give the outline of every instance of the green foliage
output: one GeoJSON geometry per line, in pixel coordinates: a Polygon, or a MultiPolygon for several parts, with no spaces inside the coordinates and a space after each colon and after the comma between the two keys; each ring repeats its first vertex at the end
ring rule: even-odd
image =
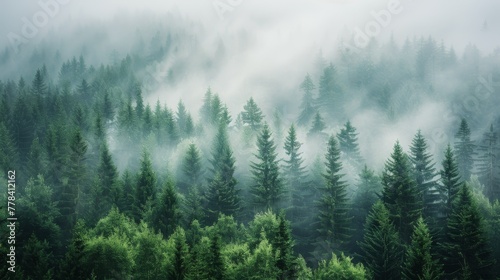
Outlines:
{"type": "Polygon", "coordinates": [[[441,186],[443,190],[444,196],[444,200],[446,204],[444,211],[446,217],[450,216],[453,209],[453,202],[455,199],[460,188],[461,180],[459,173],[457,164],[452,150],[449,144],[445,152],[445,157],[442,162],[442,168],[440,172],[440,180],[441,186]]]}
{"type": "Polygon", "coordinates": [[[276,266],[279,271],[277,279],[296,279],[297,271],[295,256],[293,254],[293,240],[291,234],[290,226],[288,222],[285,217],[284,212],[281,212],[278,218],[279,225],[276,230],[275,237],[272,244],[273,248],[276,252],[276,266]]]}
{"type": "Polygon", "coordinates": [[[189,258],[190,258],[184,230],[180,227],[177,227],[175,231],[171,237],[170,236],[169,242],[173,248],[173,253],[170,257],[170,266],[168,269],[168,273],[169,279],[180,280],[186,279],[188,273],[189,263],[189,258]]]}
{"type": "Polygon", "coordinates": [[[164,267],[167,262],[166,254],[165,253],[167,249],[167,243],[163,238],[161,234],[155,234],[145,223],[141,223],[138,227],[138,231],[134,237],[133,258],[133,262],[136,264],[132,273],[134,279],[161,279],[166,273],[164,267]]]}
{"type": "Polygon", "coordinates": [[[323,130],[326,128],[326,125],[322,117],[319,112],[316,112],[312,125],[307,135],[309,136],[307,137],[320,136],[324,136],[323,130]]]}
{"type": "Polygon", "coordinates": [[[90,238],[86,241],[84,252],[85,256],[83,262],[85,265],[87,275],[93,274],[98,279],[126,279],[131,273],[133,268],[134,260],[132,254],[131,244],[121,236],[113,233],[110,237],[98,236],[90,238]]]}
{"type": "Polygon", "coordinates": [[[200,185],[203,174],[200,152],[194,143],[190,143],[184,159],[182,169],[183,167],[183,173],[186,179],[187,186],[191,186],[200,185]]]}
{"type": "Polygon", "coordinates": [[[279,204],[282,198],[284,191],[282,179],[279,170],[276,149],[273,139],[271,138],[272,134],[267,124],[264,124],[263,128],[257,140],[258,153],[254,155],[257,159],[257,162],[251,162],[251,170],[254,182],[250,191],[253,196],[253,202],[256,208],[261,210],[266,209],[275,209],[279,204]]]}
{"type": "Polygon", "coordinates": [[[382,177],[382,183],[383,187],[382,196],[382,200],[389,212],[391,220],[398,231],[402,239],[405,243],[409,243],[413,227],[413,223],[417,220],[420,215],[421,209],[421,199],[419,199],[419,193],[412,175],[412,170],[407,156],[403,151],[398,141],[394,146],[394,149],[390,159],[386,162],[382,177]]]}
{"type": "Polygon", "coordinates": [[[337,135],[337,138],[339,142],[339,147],[341,152],[346,155],[347,158],[357,165],[359,165],[361,161],[361,156],[359,152],[358,140],[357,135],[356,128],[351,125],[350,121],[347,121],[344,126],[337,135]]]}
{"type": "Polygon", "coordinates": [[[143,214],[146,209],[146,206],[148,202],[154,201],[156,194],[156,188],[157,180],[155,172],[153,171],[152,164],[149,153],[146,151],[144,151],[141,161],[141,165],[136,184],[136,188],[134,210],[134,220],[139,221],[143,214]]]}
{"type": "Polygon", "coordinates": [[[152,211],[151,223],[154,228],[158,230],[166,237],[171,235],[174,231],[176,227],[180,224],[181,218],[180,204],[180,200],[172,180],[167,180],[161,194],[152,211]]]}
{"type": "Polygon", "coordinates": [[[319,211],[318,222],[319,220],[318,228],[321,238],[327,241],[340,245],[348,241],[351,233],[350,222],[351,218],[348,216],[349,208],[346,189],[347,183],[341,179],[344,175],[340,173],[343,165],[340,161],[340,152],[337,141],[331,136],[328,142],[327,153],[325,157],[326,173],[323,175],[325,180],[324,186],[320,188],[321,196],[317,204],[319,211]]]}
{"type": "Polygon", "coordinates": [[[467,120],[464,118],[462,118],[459,129],[454,137],[458,140],[455,143],[455,149],[459,173],[464,180],[468,180],[471,174],[474,162],[473,158],[474,154],[475,145],[471,138],[471,134],[469,126],[467,120]]]}
{"type": "Polygon", "coordinates": [[[332,258],[328,261],[324,260],[320,262],[318,267],[314,274],[314,279],[321,280],[337,279],[342,280],[361,280],[368,279],[368,274],[362,264],[352,264],[352,258],[344,256],[344,253],[339,257],[332,253],[332,258]]]}
{"type": "Polygon", "coordinates": [[[495,201],[496,199],[500,199],[500,180],[499,176],[500,168],[500,161],[497,159],[500,155],[500,146],[498,140],[498,136],[492,125],[490,125],[489,131],[484,134],[482,143],[479,145],[478,149],[481,153],[478,162],[478,174],[481,181],[485,186],[485,193],[491,201],[495,201]]]}
{"type": "Polygon", "coordinates": [[[373,206],[371,211],[366,220],[363,241],[358,243],[362,251],[361,255],[364,263],[372,275],[374,279],[386,280],[393,279],[400,279],[400,268],[403,255],[398,233],[390,220],[389,212],[382,202],[378,201],[373,206]]]}
{"type": "Polygon", "coordinates": [[[411,243],[406,252],[405,263],[404,261],[402,275],[403,279],[416,279],[437,280],[443,277],[442,265],[437,262],[431,254],[432,239],[426,224],[421,217],[416,222],[412,236],[411,243]]]}
{"type": "Polygon", "coordinates": [[[313,91],[315,88],[314,84],[309,74],[307,74],[304,79],[299,88],[303,91],[303,95],[300,107],[301,108],[301,112],[296,123],[300,126],[307,126],[310,122],[312,118],[315,113],[314,99],[313,95],[313,91]]]}
{"type": "Polygon", "coordinates": [[[251,129],[252,131],[256,132],[260,130],[262,125],[263,115],[261,110],[255,102],[253,98],[251,97],[244,106],[244,110],[241,114],[243,123],[244,124],[248,125],[251,129]]]}

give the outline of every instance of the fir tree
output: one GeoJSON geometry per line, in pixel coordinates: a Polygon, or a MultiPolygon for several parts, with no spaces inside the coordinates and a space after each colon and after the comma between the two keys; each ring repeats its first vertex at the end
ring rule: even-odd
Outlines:
{"type": "Polygon", "coordinates": [[[315,115],[312,125],[307,135],[309,137],[318,135],[323,136],[327,135],[322,131],[326,128],[326,127],[325,123],[319,112],[318,111],[315,115]]]}
{"type": "Polygon", "coordinates": [[[9,170],[15,170],[17,166],[18,153],[12,136],[9,131],[3,123],[0,123],[0,167],[3,173],[9,170]]]}
{"type": "Polygon", "coordinates": [[[302,144],[298,141],[295,127],[292,123],[288,132],[288,135],[285,140],[284,146],[285,154],[289,157],[284,160],[285,164],[283,168],[284,172],[283,171],[288,188],[292,195],[292,203],[294,207],[301,203],[301,201],[305,198],[302,196],[303,192],[303,188],[305,184],[305,167],[302,166],[304,161],[301,156],[299,150],[302,144]]]}
{"type": "Polygon", "coordinates": [[[445,157],[442,163],[442,169],[440,172],[440,180],[441,186],[444,196],[445,205],[444,214],[445,217],[449,217],[453,209],[453,202],[455,199],[460,188],[461,180],[458,169],[453,152],[449,144],[445,152],[445,157]]]}
{"type": "Polygon", "coordinates": [[[133,219],[135,211],[134,205],[135,207],[135,199],[136,191],[132,176],[130,172],[127,170],[122,174],[120,197],[118,201],[118,207],[121,213],[125,214],[128,217],[133,219]]]}
{"type": "Polygon", "coordinates": [[[142,155],[140,171],[138,175],[135,191],[134,210],[134,217],[136,221],[139,221],[143,214],[146,208],[147,203],[155,200],[155,194],[157,179],[154,171],[152,165],[149,153],[145,150],[142,155]]]}
{"type": "Polygon", "coordinates": [[[223,257],[221,251],[220,237],[217,232],[210,238],[210,249],[207,262],[207,274],[209,280],[225,280],[225,266],[223,257]]]}
{"type": "Polygon", "coordinates": [[[307,74],[300,86],[300,89],[304,92],[300,108],[301,108],[301,112],[297,121],[298,126],[307,126],[310,122],[312,118],[315,113],[314,99],[313,95],[313,91],[315,88],[314,84],[309,74],[307,74]]]}
{"type": "Polygon", "coordinates": [[[153,210],[152,222],[151,224],[162,233],[165,237],[169,236],[173,233],[175,229],[180,223],[181,217],[180,205],[180,200],[175,188],[174,184],[170,178],[166,182],[162,192],[153,210]]]}
{"type": "Polygon", "coordinates": [[[459,170],[459,173],[464,180],[468,180],[471,174],[473,165],[474,163],[473,159],[475,146],[473,141],[470,139],[471,135],[470,129],[467,121],[463,118],[460,125],[459,129],[454,137],[458,140],[455,143],[455,149],[457,162],[459,170]]]}
{"type": "Polygon", "coordinates": [[[84,267],[85,247],[85,229],[83,220],[79,220],[76,224],[72,232],[72,236],[70,244],[66,252],[63,260],[61,264],[60,275],[59,279],[67,279],[84,280],[88,279],[88,275],[86,273],[86,268],[84,267]]]}
{"type": "Polygon", "coordinates": [[[172,236],[174,245],[174,253],[171,266],[169,270],[169,279],[182,280],[186,279],[187,271],[189,264],[189,256],[188,247],[186,242],[186,238],[184,230],[180,227],[177,227],[175,231],[172,236]]]}
{"type": "Polygon", "coordinates": [[[40,69],[39,68],[36,72],[34,79],[32,83],[32,93],[38,95],[43,95],[46,93],[47,89],[47,87],[44,78],[40,69]]]}
{"type": "MultiPolygon", "coordinates": [[[[40,174],[45,176],[47,164],[46,154],[45,156],[44,150],[40,142],[38,136],[33,140],[28,157],[27,170],[30,177],[35,177],[40,174]]],[[[7,159],[11,159],[8,156],[7,159]]]]}
{"type": "Polygon", "coordinates": [[[327,153],[325,157],[326,173],[323,175],[325,180],[324,186],[320,188],[321,196],[318,202],[319,216],[319,225],[318,230],[322,238],[328,241],[340,245],[348,241],[351,233],[350,222],[351,218],[348,216],[349,208],[346,190],[347,186],[346,182],[342,180],[343,174],[341,174],[342,164],[340,161],[340,151],[336,140],[332,135],[328,142],[327,153]]]}
{"type": "Polygon", "coordinates": [[[261,126],[261,123],[263,119],[263,115],[261,110],[255,102],[253,98],[251,97],[247,102],[244,107],[244,111],[241,114],[243,123],[248,125],[251,129],[253,132],[260,130],[261,126]]]}
{"type": "Polygon", "coordinates": [[[432,239],[429,230],[421,217],[417,221],[415,225],[411,240],[411,243],[406,252],[405,261],[402,268],[402,279],[420,279],[437,280],[442,279],[443,274],[442,267],[431,254],[432,239]]]}
{"type": "Polygon", "coordinates": [[[188,113],[184,104],[181,99],[178,103],[177,106],[176,119],[180,132],[181,136],[185,136],[185,132],[187,119],[188,113]]]}
{"type": "Polygon", "coordinates": [[[183,173],[186,179],[186,184],[190,187],[197,185],[200,185],[203,174],[200,153],[198,149],[194,143],[191,143],[189,146],[185,156],[182,168],[183,168],[183,173]]]}
{"type": "Polygon", "coordinates": [[[347,121],[341,129],[337,136],[339,143],[340,151],[346,155],[350,159],[355,163],[359,164],[361,160],[361,155],[360,157],[357,135],[356,128],[351,125],[350,121],[347,121]]]}
{"type": "Polygon", "coordinates": [[[497,133],[493,130],[493,125],[491,125],[489,131],[484,134],[483,140],[481,145],[479,146],[479,150],[481,153],[480,157],[478,161],[478,171],[479,177],[481,181],[485,186],[485,194],[491,201],[495,201],[496,199],[500,199],[500,181],[498,177],[499,175],[500,167],[498,163],[498,158],[497,158],[500,154],[500,147],[498,143],[497,133]]]}
{"type": "Polygon", "coordinates": [[[258,153],[254,155],[257,158],[257,162],[252,162],[251,165],[254,183],[250,191],[253,196],[254,204],[261,209],[272,209],[278,206],[284,192],[282,179],[279,173],[279,170],[275,143],[271,138],[272,134],[267,124],[264,124],[263,128],[257,140],[258,153]]]}
{"type": "Polygon", "coordinates": [[[206,216],[208,225],[212,224],[216,221],[220,214],[231,215],[233,216],[237,214],[239,210],[240,200],[237,192],[234,187],[229,183],[225,181],[219,173],[215,173],[217,174],[211,180],[208,186],[206,194],[206,198],[207,204],[206,209],[207,211],[206,216]]]}
{"type": "MultiPolygon", "coordinates": [[[[120,195],[118,185],[118,172],[116,167],[113,161],[112,156],[108,148],[106,142],[103,146],[101,153],[100,162],[97,170],[97,174],[102,191],[102,197],[105,202],[110,206],[114,204],[115,206],[118,202],[118,199],[120,195]]],[[[107,213],[109,209],[108,209],[103,212],[107,213]]]]}
{"type": "Polygon", "coordinates": [[[414,168],[414,178],[418,192],[421,196],[423,204],[423,216],[429,224],[430,221],[435,221],[439,214],[439,203],[441,196],[435,178],[437,174],[435,170],[435,165],[432,161],[431,155],[427,152],[428,148],[427,143],[420,130],[419,130],[413,139],[410,149],[410,160],[414,168]]]}
{"type": "Polygon", "coordinates": [[[277,279],[296,279],[297,270],[296,265],[296,259],[293,255],[293,242],[291,234],[290,226],[285,217],[284,212],[281,212],[278,218],[279,224],[276,230],[275,237],[273,241],[273,249],[276,250],[276,266],[279,271],[277,279]]]}
{"type": "Polygon", "coordinates": [[[390,217],[404,242],[409,243],[414,223],[420,215],[421,209],[421,201],[419,198],[419,194],[414,181],[411,167],[407,156],[403,151],[398,141],[394,147],[391,157],[386,163],[382,176],[382,183],[383,187],[382,196],[382,201],[389,211],[390,217]]]}
{"type": "Polygon", "coordinates": [[[103,116],[106,121],[112,121],[114,118],[114,108],[111,100],[108,91],[105,91],[103,99],[102,108],[102,112],[103,116]]]}
{"type": "Polygon", "coordinates": [[[445,260],[445,270],[450,277],[458,277],[464,280],[463,275],[469,274],[470,279],[491,279],[490,273],[493,262],[491,258],[491,253],[486,236],[485,225],[469,188],[465,183],[459,191],[455,200],[453,208],[447,224],[447,239],[446,248],[447,256],[445,260]]]}
{"type": "Polygon", "coordinates": [[[325,67],[319,81],[319,87],[318,104],[323,107],[329,112],[338,113],[341,108],[340,104],[342,103],[341,96],[341,90],[337,80],[335,67],[331,63],[326,67],[325,67]]]}
{"type": "Polygon", "coordinates": [[[400,267],[403,254],[398,233],[390,220],[388,210],[380,200],[374,204],[365,224],[364,237],[363,241],[358,243],[362,251],[361,255],[366,266],[372,273],[374,279],[379,280],[401,279],[400,273],[401,269],[400,267]]]}
{"type": "Polygon", "coordinates": [[[142,95],[142,91],[139,85],[136,85],[134,89],[135,98],[136,104],[135,109],[135,113],[138,119],[142,119],[145,108],[143,99],[142,95]]]}

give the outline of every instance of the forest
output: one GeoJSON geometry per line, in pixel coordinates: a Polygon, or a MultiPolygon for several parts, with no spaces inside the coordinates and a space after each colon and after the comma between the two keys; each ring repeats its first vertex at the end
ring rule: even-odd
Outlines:
{"type": "Polygon", "coordinates": [[[0,56],[0,138],[1,242],[1,279],[389,279],[495,279],[500,273],[500,93],[500,48],[486,54],[470,43],[461,52],[431,36],[382,41],[372,40],[366,48],[354,49],[342,44],[332,50],[313,50],[307,65],[292,65],[301,69],[301,80],[288,79],[285,91],[273,96],[274,84],[263,94],[221,92],[209,83],[203,85],[204,90],[192,93],[188,77],[196,70],[213,74],[230,61],[231,51],[222,40],[215,42],[211,56],[198,48],[197,35],[170,27],[133,36],[135,46],[126,52],[112,51],[109,59],[98,61],[85,46],[73,53],[52,48],[49,42],[21,50],[23,60],[7,46],[0,56]],[[151,73],[151,67],[164,61],[171,61],[161,77],[151,73]],[[171,91],[186,88],[180,99],[166,98],[171,91]],[[15,252],[14,268],[8,259],[15,252]],[[234,105],[237,98],[243,106],[234,105]]]}

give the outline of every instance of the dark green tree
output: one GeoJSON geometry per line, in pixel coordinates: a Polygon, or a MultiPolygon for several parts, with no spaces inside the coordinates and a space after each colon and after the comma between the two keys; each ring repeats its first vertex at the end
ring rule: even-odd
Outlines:
{"type": "Polygon", "coordinates": [[[120,196],[117,205],[121,213],[125,215],[130,218],[134,217],[135,210],[134,205],[135,207],[135,197],[136,193],[135,184],[133,181],[133,177],[127,169],[122,175],[121,186],[120,196]]]}
{"type": "Polygon", "coordinates": [[[189,146],[184,159],[182,168],[184,177],[185,177],[185,182],[188,187],[197,186],[201,185],[203,173],[200,152],[195,144],[191,143],[189,146]]]}
{"type": "Polygon", "coordinates": [[[291,235],[291,231],[289,223],[285,217],[284,212],[281,212],[278,218],[279,224],[276,230],[275,237],[272,244],[273,248],[276,252],[276,266],[279,270],[277,279],[283,280],[286,279],[296,279],[297,275],[296,258],[293,254],[293,249],[294,243],[291,235]]]}
{"type": "Polygon", "coordinates": [[[359,152],[358,140],[357,135],[356,128],[351,125],[350,121],[347,121],[344,126],[337,135],[337,138],[339,142],[340,151],[346,155],[348,159],[351,159],[355,163],[359,164],[361,161],[361,156],[359,152]]]}
{"type": "Polygon", "coordinates": [[[335,246],[341,245],[349,240],[351,232],[350,223],[351,217],[348,216],[349,211],[349,207],[346,188],[348,183],[342,180],[344,174],[341,174],[342,164],[340,161],[340,150],[337,141],[333,135],[328,140],[327,153],[325,157],[326,173],[323,175],[325,180],[324,186],[320,188],[321,196],[317,204],[319,211],[318,222],[318,228],[321,238],[336,245],[335,246]]]}
{"type": "Polygon", "coordinates": [[[309,74],[307,74],[300,86],[300,88],[303,92],[303,95],[300,107],[301,108],[301,112],[296,123],[300,126],[308,126],[311,120],[314,115],[316,110],[314,104],[313,90],[315,89],[314,84],[309,74]]]}
{"type": "MultiPolygon", "coordinates": [[[[292,197],[292,203],[293,207],[300,207],[302,205],[305,198],[305,192],[307,192],[307,188],[304,188],[306,181],[306,173],[303,166],[304,161],[301,156],[299,150],[302,145],[298,140],[295,128],[296,127],[292,124],[289,129],[288,134],[285,140],[284,147],[285,153],[287,157],[284,161],[283,172],[285,180],[292,197]]],[[[302,211],[305,209],[296,209],[302,211]]]]}
{"type": "Polygon", "coordinates": [[[22,257],[19,265],[24,268],[23,279],[32,280],[40,279],[41,280],[48,280],[53,279],[53,269],[51,263],[53,260],[53,256],[49,249],[49,244],[46,240],[40,241],[34,234],[23,244],[22,251],[22,257]]]}
{"type": "Polygon", "coordinates": [[[225,280],[225,266],[224,259],[221,253],[221,243],[219,233],[214,233],[210,240],[210,246],[209,253],[207,261],[207,276],[208,276],[207,280],[225,280]]]}
{"type": "Polygon", "coordinates": [[[464,180],[468,180],[471,174],[474,162],[474,153],[475,145],[471,138],[471,132],[467,121],[464,117],[461,121],[459,129],[456,134],[455,137],[457,141],[455,143],[455,150],[459,173],[464,180]]]}
{"type": "Polygon", "coordinates": [[[161,194],[153,209],[152,218],[151,224],[158,230],[166,237],[171,235],[174,231],[176,227],[180,224],[181,218],[180,203],[180,199],[175,188],[173,181],[169,178],[166,182],[161,194]]]}
{"type": "Polygon", "coordinates": [[[420,279],[437,280],[442,279],[443,275],[442,265],[438,263],[436,259],[431,254],[432,239],[428,228],[421,216],[417,221],[415,225],[411,240],[411,243],[406,252],[406,255],[404,263],[402,267],[402,278],[407,279],[416,280],[420,279]]]}
{"type": "Polygon", "coordinates": [[[452,150],[449,144],[445,152],[445,157],[442,163],[442,168],[440,172],[440,182],[443,194],[443,199],[445,203],[444,212],[445,218],[450,216],[454,206],[453,202],[457,196],[461,183],[461,179],[459,173],[457,164],[452,150]]]}
{"type": "Polygon", "coordinates": [[[59,275],[59,279],[65,279],[86,280],[91,275],[87,275],[83,260],[85,255],[85,238],[86,240],[85,226],[83,220],[78,220],[72,232],[72,238],[67,250],[61,263],[59,275]]]}
{"type": "Polygon", "coordinates": [[[390,217],[404,242],[409,243],[413,228],[413,223],[417,220],[421,213],[421,200],[413,176],[413,172],[407,155],[403,151],[398,141],[395,143],[393,152],[387,161],[382,176],[382,183],[383,187],[382,194],[382,201],[389,211],[390,217]]]}
{"type": "Polygon", "coordinates": [[[464,183],[459,191],[455,200],[451,214],[448,219],[446,235],[447,239],[446,248],[447,255],[445,259],[445,270],[449,277],[453,278],[468,279],[491,279],[491,269],[493,262],[491,256],[491,252],[486,235],[484,220],[480,214],[476,203],[468,186],[464,183]],[[464,278],[466,274],[470,278],[464,278]]]}
{"type": "Polygon", "coordinates": [[[134,87],[134,92],[136,104],[135,109],[135,113],[138,119],[142,119],[145,108],[143,99],[142,95],[142,91],[139,84],[134,87]]]}
{"type": "Polygon", "coordinates": [[[17,167],[18,158],[17,147],[16,147],[12,136],[10,132],[4,124],[0,122],[0,165],[1,171],[5,173],[9,170],[15,170],[17,167]]]}
{"type": "Polygon", "coordinates": [[[40,69],[39,68],[36,72],[35,76],[32,83],[32,93],[38,95],[43,95],[46,93],[47,89],[46,83],[44,78],[40,69]]]}
{"type": "Polygon", "coordinates": [[[240,199],[237,191],[232,184],[225,181],[219,173],[215,173],[217,174],[211,180],[208,186],[206,193],[206,199],[207,203],[206,208],[206,216],[207,224],[210,225],[217,220],[220,214],[230,215],[235,216],[238,212],[240,208],[240,199]]]}
{"type": "Polygon", "coordinates": [[[156,195],[156,188],[157,180],[155,172],[153,170],[152,164],[149,152],[144,151],[142,156],[141,163],[140,171],[137,178],[135,191],[134,210],[134,220],[139,221],[146,209],[146,205],[150,202],[155,200],[156,195]]]}
{"type": "Polygon", "coordinates": [[[380,200],[374,204],[365,224],[364,237],[363,241],[358,243],[362,251],[361,255],[366,266],[372,273],[374,279],[379,280],[401,279],[401,266],[403,254],[399,236],[390,219],[388,210],[380,200]]]}
{"type": "Polygon", "coordinates": [[[173,238],[174,252],[171,264],[168,275],[169,275],[169,279],[180,280],[185,280],[188,273],[189,261],[190,256],[189,255],[188,246],[186,242],[186,237],[183,228],[177,227],[171,238],[173,238]]]}
{"type": "Polygon", "coordinates": [[[485,194],[492,202],[500,198],[500,181],[499,177],[500,173],[500,167],[499,163],[498,156],[500,156],[500,147],[497,134],[494,130],[492,125],[490,125],[489,131],[484,134],[482,143],[479,145],[478,149],[480,152],[480,156],[478,160],[478,174],[481,181],[485,186],[485,194]]]}
{"type": "Polygon", "coordinates": [[[280,175],[275,144],[272,138],[272,134],[267,124],[264,124],[263,128],[257,140],[258,153],[254,155],[257,159],[257,162],[252,162],[251,167],[254,183],[251,187],[250,191],[253,196],[254,205],[261,210],[270,209],[277,207],[283,195],[284,191],[282,179],[280,175]]]}

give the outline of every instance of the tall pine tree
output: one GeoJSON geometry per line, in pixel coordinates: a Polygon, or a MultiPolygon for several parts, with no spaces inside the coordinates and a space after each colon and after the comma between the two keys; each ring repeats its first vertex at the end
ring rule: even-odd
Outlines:
{"type": "Polygon", "coordinates": [[[460,175],[464,180],[468,180],[470,178],[474,162],[473,158],[474,154],[475,145],[471,138],[471,132],[467,121],[463,118],[461,121],[459,129],[454,137],[456,138],[455,147],[456,157],[458,165],[460,175]]]}

